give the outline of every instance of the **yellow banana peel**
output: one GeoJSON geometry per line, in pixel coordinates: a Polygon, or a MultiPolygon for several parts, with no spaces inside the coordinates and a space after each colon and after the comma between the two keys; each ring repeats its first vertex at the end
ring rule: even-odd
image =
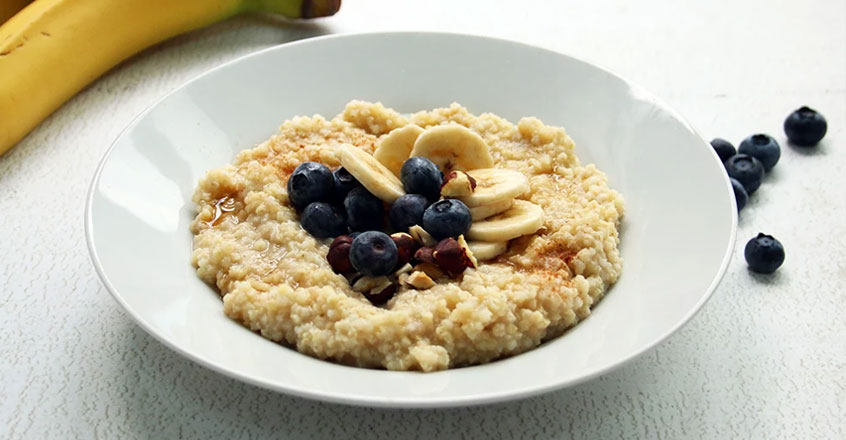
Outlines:
{"type": "Polygon", "coordinates": [[[5,153],[45,118],[85,86],[122,61],[145,48],[172,37],[216,22],[243,12],[260,11],[275,13],[291,18],[308,18],[334,15],[340,7],[341,0],[36,0],[0,26],[0,154],[5,153]]]}

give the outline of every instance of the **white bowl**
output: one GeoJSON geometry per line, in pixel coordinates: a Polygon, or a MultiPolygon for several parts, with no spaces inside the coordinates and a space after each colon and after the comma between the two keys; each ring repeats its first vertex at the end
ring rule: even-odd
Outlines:
{"type": "Polygon", "coordinates": [[[684,120],[646,91],[594,65],[548,50],[490,38],[434,33],[386,33],[321,37],[275,47],[235,60],[200,76],[155,103],[128,126],[105,155],[92,181],[86,207],[86,235],[93,262],[108,291],[146,331],[179,353],[214,370],[249,383],[303,397],[369,406],[426,407],[478,404],[524,397],[578,383],[618,367],[662,341],[690,319],[709,297],[726,269],[734,240],[737,218],[733,193],[722,166],[712,149],[684,120]],[[198,279],[189,261],[193,238],[187,227],[195,214],[191,198],[194,187],[205,171],[229,163],[236,153],[270,137],[284,120],[297,115],[335,115],[351,99],[379,101],[404,113],[460,102],[475,113],[492,112],[515,122],[522,116],[536,116],[548,124],[564,126],[577,144],[577,153],[585,164],[593,162],[608,174],[611,186],[623,194],[627,208],[621,231],[624,273],[588,319],[562,336],[524,354],[485,365],[431,373],[381,371],[348,367],[309,357],[264,339],[224,315],[218,293],[198,279]]]}

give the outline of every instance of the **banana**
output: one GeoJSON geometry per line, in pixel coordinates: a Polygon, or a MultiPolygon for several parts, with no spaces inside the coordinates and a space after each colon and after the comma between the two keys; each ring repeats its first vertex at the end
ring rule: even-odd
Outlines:
{"type": "Polygon", "coordinates": [[[501,203],[505,200],[511,200],[529,191],[529,182],[525,175],[517,171],[507,169],[495,168],[486,168],[467,171],[467,174],[474,178],[476,182],[476,187],[472,194],[468,196],[458,198],[470,208],[501,203]]]}
{"type": "Polygon", "coordinates": [[[513,206],[504,212],[484,220],[473,222],[466,236],[471,240],[494,242],[505,241],[525,235],[531,234],[539,230],[543,224],[544,213],[540,206],[524,200],[515,200],[513,206]]]}
{"type": "Polygon", "coordinates": [[[410,124],[391,131],[381,139],[373,155],[376,159],[394,173],[397,177],[401,177],[401,169],[403,164],[409,157],[416,140],[424,130],[415,124],[410,124]]]}
{"type": "Polygon", "coordinates": [[[472,221],[481,220],[509,209],[513,203],[513,199],[508,198],[486,205],[469,208],[471,215],[472,221]]]}
{"type": "Polygon", "coordinates": [[[392,172],[364,150],[348,144],[338,146],[337,154],[342,166],[348,171],[371,193],[383,201],[391,204],[405,193],[401,181],[392,172]]]}
{"type": "Polygon", "coordinates": [[[13,16],[33,0],[3,0],[0,4],[0,24],[4,22],[13,16]]]}
{"type": "Polygon", "coordinates": [[[425,130],[416,140],[410,155],[426,157],[437,165],[445,173],[454,170],[461,170],[466,171],[481,168],[489,168],[493,166],[493,161],[487,144],[478,134],[461,125],[455,123],[431,127],[425,130]]]}
{"type": "Polygon", "coordinates": [[[332,15],[340,8],[340,0],[42,0],[36,0],[0,26],[0,138],[0,155],[8,150],[52,112],[86,85],[123,60],[145,48],[169,38],[219,21],[242,12],[261,11],[276,13],[292,18],[307,18],[332,15]]]}
{"type": "Polygon", "coordinates": [[[492,259],[500,255],[506,251],[508,247],[508,241],[491,242],[481,241],[468,241],[467,244],[470,250],[478,261],[484,261],[492,259]]]}

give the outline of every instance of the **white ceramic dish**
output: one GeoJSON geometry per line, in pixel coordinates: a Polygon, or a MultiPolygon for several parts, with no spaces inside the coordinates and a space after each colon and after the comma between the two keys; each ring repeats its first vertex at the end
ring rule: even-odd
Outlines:
{"type": "Polygon", "coordinates": [[[555,52],[502,40],[449,34],[393,33],[322,37],[271,48],[221,66],[184,85],[150,107],[125,129],[104,157],[90,186],[85,215],[86,237],[95,267],[111,294],[144,329],[177,352],[216,371],[262,387],[309,398],[368,406],[427,407],[478,404],[524,397],[581,382],[619,366],[659,343],[690,319],[710,296],[726,268],[735,236],[736,210],[730,184],[716,155],[686,122],[649,93],[601,68],[555,52]],[[297,115],[335,115],[353,98],[382,102],[405,113],[459,102],[475,113],[492,112],[513,121],[531,114],[550,124],[564,126],[575,140],[582,163],[596,163],[626,199],[626,215],[622,228],[623,276],[589,318],[564,335],[522,355],[484,365],[426,374],[359,369],[314,359],[262,338],[224,316],[218,293],[197,278],[189,260],[193,240],[188,228],[195,211],[190,199],[196,183],[206,170],[228,164],[237,152],[270,137],[282,121],[297,115]]]}

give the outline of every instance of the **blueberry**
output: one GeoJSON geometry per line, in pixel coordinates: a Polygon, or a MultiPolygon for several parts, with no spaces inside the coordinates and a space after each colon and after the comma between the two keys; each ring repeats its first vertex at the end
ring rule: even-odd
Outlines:
{"type": "Polygon", "coordinates": [[[758,235],[747,242],[744,252],[745,258],[750,269],[756,272],[767,274],[772,273],[781,266],[785,258],[785,252],[781,243],[772,236],[760,233],[758,235]]]}
{"type": "Polygon", "coordinates": [[[342,215],[333,207],[329,204],[324,202],[314,202],[306,206],[300,216],[300,222],[302,226],[308,233],[317,238],[335,237],[347,233],[347,227],[342,215]]]}
{"type": "Polygon", "coordinates": [[[748,195],[754,193],[760,185],[764,174],[764,168],[759,160],[751,156],[744,154],[738,154],[728,159],[724,164],[729,176],[740,182],[744,187],[748,195]]]}
{"type": "Polygon", "coordinates": [[[721,162],[725,162],[727,159],[736,154],[735,147],[729,142],[721,138],[714,138],[710,143],[713,148],[718,155],[721,162]]]}
{"type": "Polygon", "coordinates": [[[379,276],[391,273],[395,266],[398,255],[398,250],[396,245],[392,239],[387,234],[377,231],[368,231],[360,234],[353,240],[350,251],[350,260],[354,268],[359,272],[368,276],[379,276]]]}
{"type": "Polygon", "coordinates": [[[743,185],[737,180],[733,178],[729,178],[731,183],[736,201],[737,209],[739,211],[743,209],[747,203],[748,199],[748,195],[743,185]]]}
{"type": "Polygon", "coordinates": [[[382,228],[384,217],[384,210],[382,201],[362,187],[358,187],[349,192],[344,200],[344,206],[347,222],[353,231],[377,230],[382,228]]]}
{"type": "Polygon", "coordinates": [[[814,146],[825,136],[827,129],[827,123],[824,117],[816,111],[808,107],[804,106],[789,114],[784,123],[784,131],[791,143],[801,146],[814,146]]]}
{"type": "Polygon", "coordinates": [[[297,209],[301,209],[313,202],[322,201],[326,201],[330,196],[333,190],[334,184],[332,174],[327,166],[314,162],[304,162],[295,168],[288,180],[287,185],[288,196],[290,201],[297,209]]]}
{"type": "Polygon", "coordinates": [[[738,153],[748,155],[754,157],[760,161],[764,167],[765,171],[771,170],[776,164],[780,157],[780,146],[774,138],[765,134],[755,134],[748,137],[741,142],[738,148],[738,153]]]}
{"type": "Polygon", "coordinates": [[[440,190],[442,183],[443,175],[437,166],[433,162],[426,158],[422,157],[412,157],[405,161],[401,169],[401,181],[406,192],[412,194],[421,194],[431,201],[440,199],[440,190]]]}
{"type": "Polygon", "coordinates": [[[402,232],[407,232],[410,227],[414,225],[422,225],[424,212],[429,205],[428,198],[418,194],[405,194],[396,200],[390,209],[389,216],[392,227],[397,231],[402,232]]]}
{"type": "Polygon", "coordinates": [[[339,203],[342,203],[349,192],[355,188],[362,186],[345,168],[341,167],[333,171],[334,188],[333,199],[339,203]]]}
{"type": "Polygon", "coordinates": [[[471,215],[468,207],[461,201],[454,199],[445,199],[432,204],[425,211],[423,215],[423,228],[438,240],[450,237],[455,238],[467,232],[471,224],[471,215]]]}
{"type": "Polygon", "coordinates": [[[362,232],[358,231],[360,232],[353,232],[348,235],[353,239],[354,239],[362,233],[362,232]]]}

